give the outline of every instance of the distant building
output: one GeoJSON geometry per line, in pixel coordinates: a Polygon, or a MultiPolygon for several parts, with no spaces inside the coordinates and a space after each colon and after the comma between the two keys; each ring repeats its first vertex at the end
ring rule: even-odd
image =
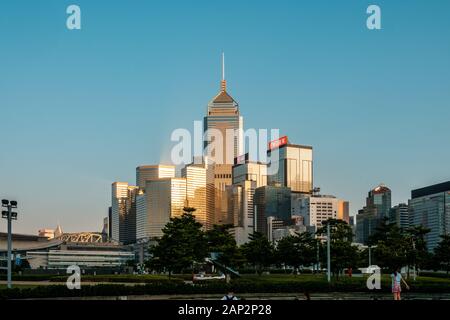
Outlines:
{"type": "Polygon", "coordinates": [[[105,242],[109,240],[109,217],[104,217],[103,222],[102,234],[105,242]]]}
{"type": "Polygon", "coordinates": [[[55,236],[55,230],[53,229],[39,229],[38,232],[38,236],[41,237],[45,237],[49,239],[49,240],[54,238],[55,236]]]}
{"type": "Polygon", "coordinates": [[[283,221],[287,224],[291,224],[291,192],[290,188],[282,186],[263,186],[255,189],[254,200],[256,207],[256,231],[260,232],[267,235],[267,218],[272,217],[283,221]]]}
{"type": "Polygon", "coordinates": [[[136,239],[158,238],[163,235],[162,230],[169,221],[171,217],[180,217],[183,213],[183,209],[186,204],[186,179],[182,178],[164,178],[156,180],[146,180],[145,193],[140,193],[137,197],[137,226],[136,239]]]}
{"type": "Polygon", "coordinates": [[[255,231],[255,220],[254,211],[255,209],[254,196],[256,188],[267,185],[267,165],[257,162],[251,162],[246,154],[245,156],[236,158],[232,173],[233,185],[227,187],[228,205],[228,215],[230,220],[234,227],[232,231],[238,246],[249,241],[249,236],[255,231]]]}
{"type": "Polygon", "coordinates": [[[195,208],[196,210],[194,213],[196,220],[202,224],[206,230],[211,229],[214,221],[214,190],[213,167],[204,162],[200,164],[189,164],[182,168],[181,173],[182,177],[186,179],[186,206],[195,208]]]}
{"type": "Polygon", "coordinates": [[[206,151],[215,142],[215,149],[213,153],[206,152],[206,157],[207,155],[214,164],[214,178],[215,196],[214,201],[215,205],[214,224],[229,224],[228,210],[227,187],[232,184],[232,173],[233,159],[243,153],[243,117],[240,115],[239,104],[228,94],[226,81],[223,74],[220,91],[209,103],[207,107],[207,113],[203,121],[205,138],[204,147],[206,151]],[[219,131],[222,136],[222,141],[214,141],[215,136],[219,131]],[[228,135],[226,130],[234,130],[235,135],[228,135]]]}
{"type": "Polygon", "coordinates": [[[272,162],[270,166],[278,166],[278,172],[268,176],[268,185],[278,185],[290,188],[292,192],[311,193],[313,188],[313,148],[309,146],[290,144],[286,136],[270,143],[269,144],[269,149],[267,152],[268,159],[272,162]],[[278,158],[276,158],[276,154],[278,151],[278,158]]]}
{"type": "MultiPolygon", "coordinates": [[[[28,261],[32,269],[61,269],[65,271],[68,266],[76,264],[82,269],[97,269],[120,270],[126,265],[127,261],[134,259],[134,254],[129,246],[118,245],[113,243],[107,243],[101,242],[101,233],[79,232],[81,233],[63,233],[59,236],[49,240],[47,237],[32,235],[12,234],[12,249],[13,260],[17,257],[28,261]]],[[[0,233],[0,257],[6,257],[7,253],[7,233],[0,233]]]]}
{"type": "Polygon", "coordinates": [[[398,205],[391,208],[389,212],[389,222],[398,226],[399,228],[406,229],[410,227],[410,223],[409,206],[406,204],[402,203],[398,205]]]}
{"type": "Polygon", "coordinates": [[[442,183],[418,189],[412,190],[411,195],[411,200],[409,201],[410,213],[413,226],[422,226],[431,230],[426,236],[427,245],[429,250],[433,251],[441,240],[440,235],[450,234],[450,181],[442,183]]]}
{"type": "Polygon", "coordinates": [[[349,206],[347,201],[341,200],[331,195],[306,195],[296,201],[300,201],[300,214],[303,218],[304,224],[307,226],[314,226],[316,229],[322,227],[322,222],[331,219],[339,219],[349,223],[349,212],[348,210],[349,206]]]}
{"type": "Polygon", "coordinates": [[[366,205],[363,209],[359,210],[356,219],[356,240],[358,243],[367,244],[368,239],[372,235],[383,220],[389,218],[389,212],[391,208],[391,190],[387,187],[383,185],[379,185],[379,186],[370,191],[366,200],[366,205]]]}
{"type": "Polygon", "coordinates": [[[139,189],[137,186],[132,186],[125,182],[114,182],[112,185],[112,202],[111,239],[126,244],[135,242],[136,238],[136,199],[139,189]]]}
{"type": "Polygon", "coordinates": [[[159,164],[157,165],[148,165],[138,166],[136,169],[136,183],[139,188],[145,189],[145,183],[147,180],[151,180],[163,178],[175,178],[175,166],[171,165],[165,165],[159,164]]]}

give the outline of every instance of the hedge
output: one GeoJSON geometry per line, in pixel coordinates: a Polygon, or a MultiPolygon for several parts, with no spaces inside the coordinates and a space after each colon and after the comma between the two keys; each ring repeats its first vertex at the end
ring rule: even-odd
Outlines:
{"type": "MultiPolygon", "coordinates": [[[[343,280],[328,285],[325,279],[318,279],[318,281],[262,281],[247,279],[238,279],[228,284],[221,282],[214,282],[195,284],[194,285],[181,282],[163,282],[130,286],[119,284],[82,285],[80,290],[70,290],[64,285],[37,286],[33,288],[24,288],[4,289],[0,290],[0,299],[50,298],[65,297],[114,296],[139,295],[160,295],[183,294],[222,294],[230,290],[240,293],[300,293],[305,292],[314,293],[337,292],[369,292],[365,285],[365,281],[343,280]]],[[[438,281],[419,281],[415,283],[410,282],[411,292],[418,293],[450,293],[450,286],[446,283],[442,283],[438,281]]],[[[384,280],[382,284],[382,290],[376,292],[390,292],[390,282],[384,280]]]]}

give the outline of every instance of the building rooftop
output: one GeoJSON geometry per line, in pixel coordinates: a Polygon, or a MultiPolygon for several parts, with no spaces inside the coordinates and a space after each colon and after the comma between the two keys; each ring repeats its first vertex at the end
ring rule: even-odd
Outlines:
{"type": "Polygon", "coordinates": [[[450,181],[446,181],[448,182],[445,182],[429,186],[422,188],[416,189],[411,191],[411,197],[412,199],[429,195],[450,191],[450,181]]]}

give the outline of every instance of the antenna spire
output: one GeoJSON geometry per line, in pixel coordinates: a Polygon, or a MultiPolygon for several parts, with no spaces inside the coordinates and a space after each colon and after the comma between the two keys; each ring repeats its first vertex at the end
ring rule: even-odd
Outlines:
{"type": "Polygon", "coordinates": [[[225,56],[223,51],[222,54],[222,76],[221,87],[221,91],[226,91],[226,87],[225,72],[225,56]]]}

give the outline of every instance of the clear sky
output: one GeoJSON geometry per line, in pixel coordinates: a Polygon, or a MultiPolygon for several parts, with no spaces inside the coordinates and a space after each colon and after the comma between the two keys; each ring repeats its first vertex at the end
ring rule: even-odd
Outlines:
{"type": "MultiPolygon", "coordinates": [[[[313,145],[315,186],[321,186],[322,192],[350,200],[352,215],[363,205],[367,192],[382,181],[393,190],[393,204],[407,201],[411,189],[450,180],[450,1],[357,0],[335,1],[261,1],[224,0],[186,1],[65,0],[28,1],[16,0],[0,2],[0,197],[19,200],[19,220],[14,223],[15,232],[35,234],[40,227],[56,227],[58,220],[65,231],[99,231],[110,202],[110,184],[114,181],[134,182],[136,165],[157,163],[168,158],[171,146],[170,135],[175,128],[193,128],[192,120],[202,120],[208,102],[219,90],[221,51],[226,53],[228,90],[239,103],[246,128],[279,128],[293,143],[313,145]],[[66,7],[71,4],[80,5],[82,14],[82,29],[71,31],[66,28],[66,7]],[[378,4],[382,11],[382,30],[370,31],[366,26],[368,4],[378,4]]],[[[6,221],[1,220],[0,231],[6,230],[6,221]]]]}

